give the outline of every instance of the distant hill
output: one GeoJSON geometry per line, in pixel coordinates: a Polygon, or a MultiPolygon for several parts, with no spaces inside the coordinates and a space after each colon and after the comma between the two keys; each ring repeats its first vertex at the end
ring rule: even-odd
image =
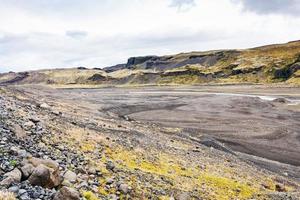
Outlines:
{"type": "Polygon", "coordinates": [[[33,71],[18,73],[10,73],[0,74],[0,84],[55,84],[59,85],[76,84],[103,84],[107,85],[128,84],[181,84],[226,83],[261,83],[265,84],[272,83],[283,83],[296,85],[300,85],[300,41],[295,41],[284,44],[277,44],[242,50],[220,50],[200,52],[180,53],[180,54],[164,56],[142,56],[129,58],[127,64],[120,64],[102,69],[89,69],[83,68],[43,70],[33,71]]]}

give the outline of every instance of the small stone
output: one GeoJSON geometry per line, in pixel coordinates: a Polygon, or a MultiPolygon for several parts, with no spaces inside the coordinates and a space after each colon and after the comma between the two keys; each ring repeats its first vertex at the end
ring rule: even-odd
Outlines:
{"type": "Polygon", "coordinates": [[[287,191],[285,187],[283,186],[285,185],[280,184],[276,184],[275,186],[275,190],[279,192],[286,192],[287,191]]]}
{"type": "Polygon", "coordinates": [[[55,195],[53,200],[80,200],[80,196],[79,192],[78,192],[75,190],[71,188],[67,187],[66,188],[65,186],[61,188],[55,195]]]}
{"type": "Polygon", "coordinates": [[[62,113],[57,110],[53,110],[52,112],[53,114],[58,116],[59,115],[62,113]]]}
{"type": "Polygon", "coordinates": [[[66,171],[63,177],[64,177],[64,179],[72,183],[75,183],[77,179],[77,177],[76,173],[73,172],[69,170],[67,171],[66,171]]]}
{"type": "Polygon", "coordinates": [[[188,192],[184,192],[180,194],[174,199],[179,200],[187,200],[191,199],[191,198],[188,192]]]}
{"type": "Polygon", "coordinates": [[[79,186],[79,188],[88,188],[88,183],[85,181],[83,181],[79,186]]]}
{"type": "Polygon", "coordinates": [[[13,193],[17,194],[19,190],[19,187],[17,186],[13,186],[9,188],[8,191],[13,193]]]}
{"type": "Polygon", "coordinates": [[[96,174],[96,169],[94,168],[89,168],[88,171],[89,174],[94,174],[92,175],[96,174]]]}
{"type": "Polygon", "coordinates": [[[40,122],[40,120],[37,116],[33,116],[28,119],[34,123],[36,123],[40,122]]]}
{"type": "Polygon", "coordinates": [[[20,189],[18,193],[19,196],[22,196],[24,194],[28,192],[24,189],[20,189]]]}
{"type": "Polygon", "coordinates": [[[114,194],[110,194],[108,197],[109,200],[118,200],[118,197],[114,194]]]}
{"type": "Polygon", "coordinates": [[[123,194],[127,194],[129,192],[129,188],[127,184],[120,184],[119,189],[119,191],[123,193],[123,194]]]}
{"type": "Polygon", "coordinates": [[[25,123],[24,124],[23,126],[25,130],[30,130],[34,128],[35,128],[35,124],[31,121],[29,121],[25,123]]]}
{"type": "Polygon", "coordinates": [[[115,167],[114,163],[112,161],[108,161],[106,164],[106,168],[109,170],[113,170],[115,167]]]}
{"type": "Polygon", "coordinates": [[[47,103],[43,103],[39,105],[39,107],[45,109],[49,109],[50,107],[47,103]]]}
{"type": "Polygon", "coordinates": [[[113,178],[107,178],[106,180],[106,184],[110,185],[111,184],[115,181],[114,180],[113,178]]]}

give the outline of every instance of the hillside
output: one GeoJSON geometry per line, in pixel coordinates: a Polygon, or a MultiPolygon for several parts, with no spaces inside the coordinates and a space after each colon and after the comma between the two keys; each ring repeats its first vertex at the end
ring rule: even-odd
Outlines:
{"type": "Polygon", "coordinates": [[[127,64],[120,64],[102,69],[89,69],[81,68],[65,69],[45,70],[16,73],[13,72],[0,75],[0,84],[17,84],[32,83],[61,85],[76,84],[90,84],[88,85],[98,84],[112,85],[119,84],[157,84],[162,85],[177,84],[230,83],[261,83],[265,84],[272,83],[284,83],[296,85],[300,85],[300,41],[295,41],[284,44],[264,46],[250,49],[240,50],[221,50],[201,52],[180,53],[180,54],[165,56],[153,56],[135,57],[129,58],[127,64]]]}

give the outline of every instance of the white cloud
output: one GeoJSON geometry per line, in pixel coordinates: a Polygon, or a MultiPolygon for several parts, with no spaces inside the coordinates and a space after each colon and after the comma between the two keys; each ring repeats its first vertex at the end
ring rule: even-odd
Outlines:
{"type": "Polygon", "coordinates": [[[295,15],[291,16],[283,12],[277,12],[266,15],[248,9],[246,13],[244,4],[236,2],[241,0],[85,0],[14,0],[8,1],[0,0],[0,70],[13,70],[20,71],[31,69],[58,67],[73,67],[77,66],[102,67],[119,63],[125,62],[128,57],[138,55],[160,55],[176,53],[184,51],[251,47],[264,44],[284,42],[299,39],[300,31],[300,18],[295,15]],[[178,9],[183,10],[187,12],[178,12],[178,9]]]}

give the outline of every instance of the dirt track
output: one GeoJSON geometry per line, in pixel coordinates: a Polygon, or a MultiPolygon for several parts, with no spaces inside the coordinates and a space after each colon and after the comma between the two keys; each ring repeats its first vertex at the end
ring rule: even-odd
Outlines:
{"type": "Polygon", "coordinates": [[[129,121],[132,120],[151,125],[155,124],[160,126],[167,127],[178,128],[177,134],[187,138],[200,138],[205,135],[213,137],[223,142],[233,150],[297,166],[300,166],[300,104],[298,104],[300,99],[300,88],[272,88],[248,86],[228,86],[222,87],[214,86],[208,87],[187,87],[175,88],[171,87],[133,88],[76,89],[49,89],[37,87],[21,87],[20,89],[32,95],[37,99],[43,98],[55,102],[60,102],[71,105],[76,105],[78,112],[82,111],[87,113],[91,116],[97,116],[105,118],[112,118],[129,121]],[[279,97],[285,97],[289,102],[282,103],[271,101],[279,97]]]}

